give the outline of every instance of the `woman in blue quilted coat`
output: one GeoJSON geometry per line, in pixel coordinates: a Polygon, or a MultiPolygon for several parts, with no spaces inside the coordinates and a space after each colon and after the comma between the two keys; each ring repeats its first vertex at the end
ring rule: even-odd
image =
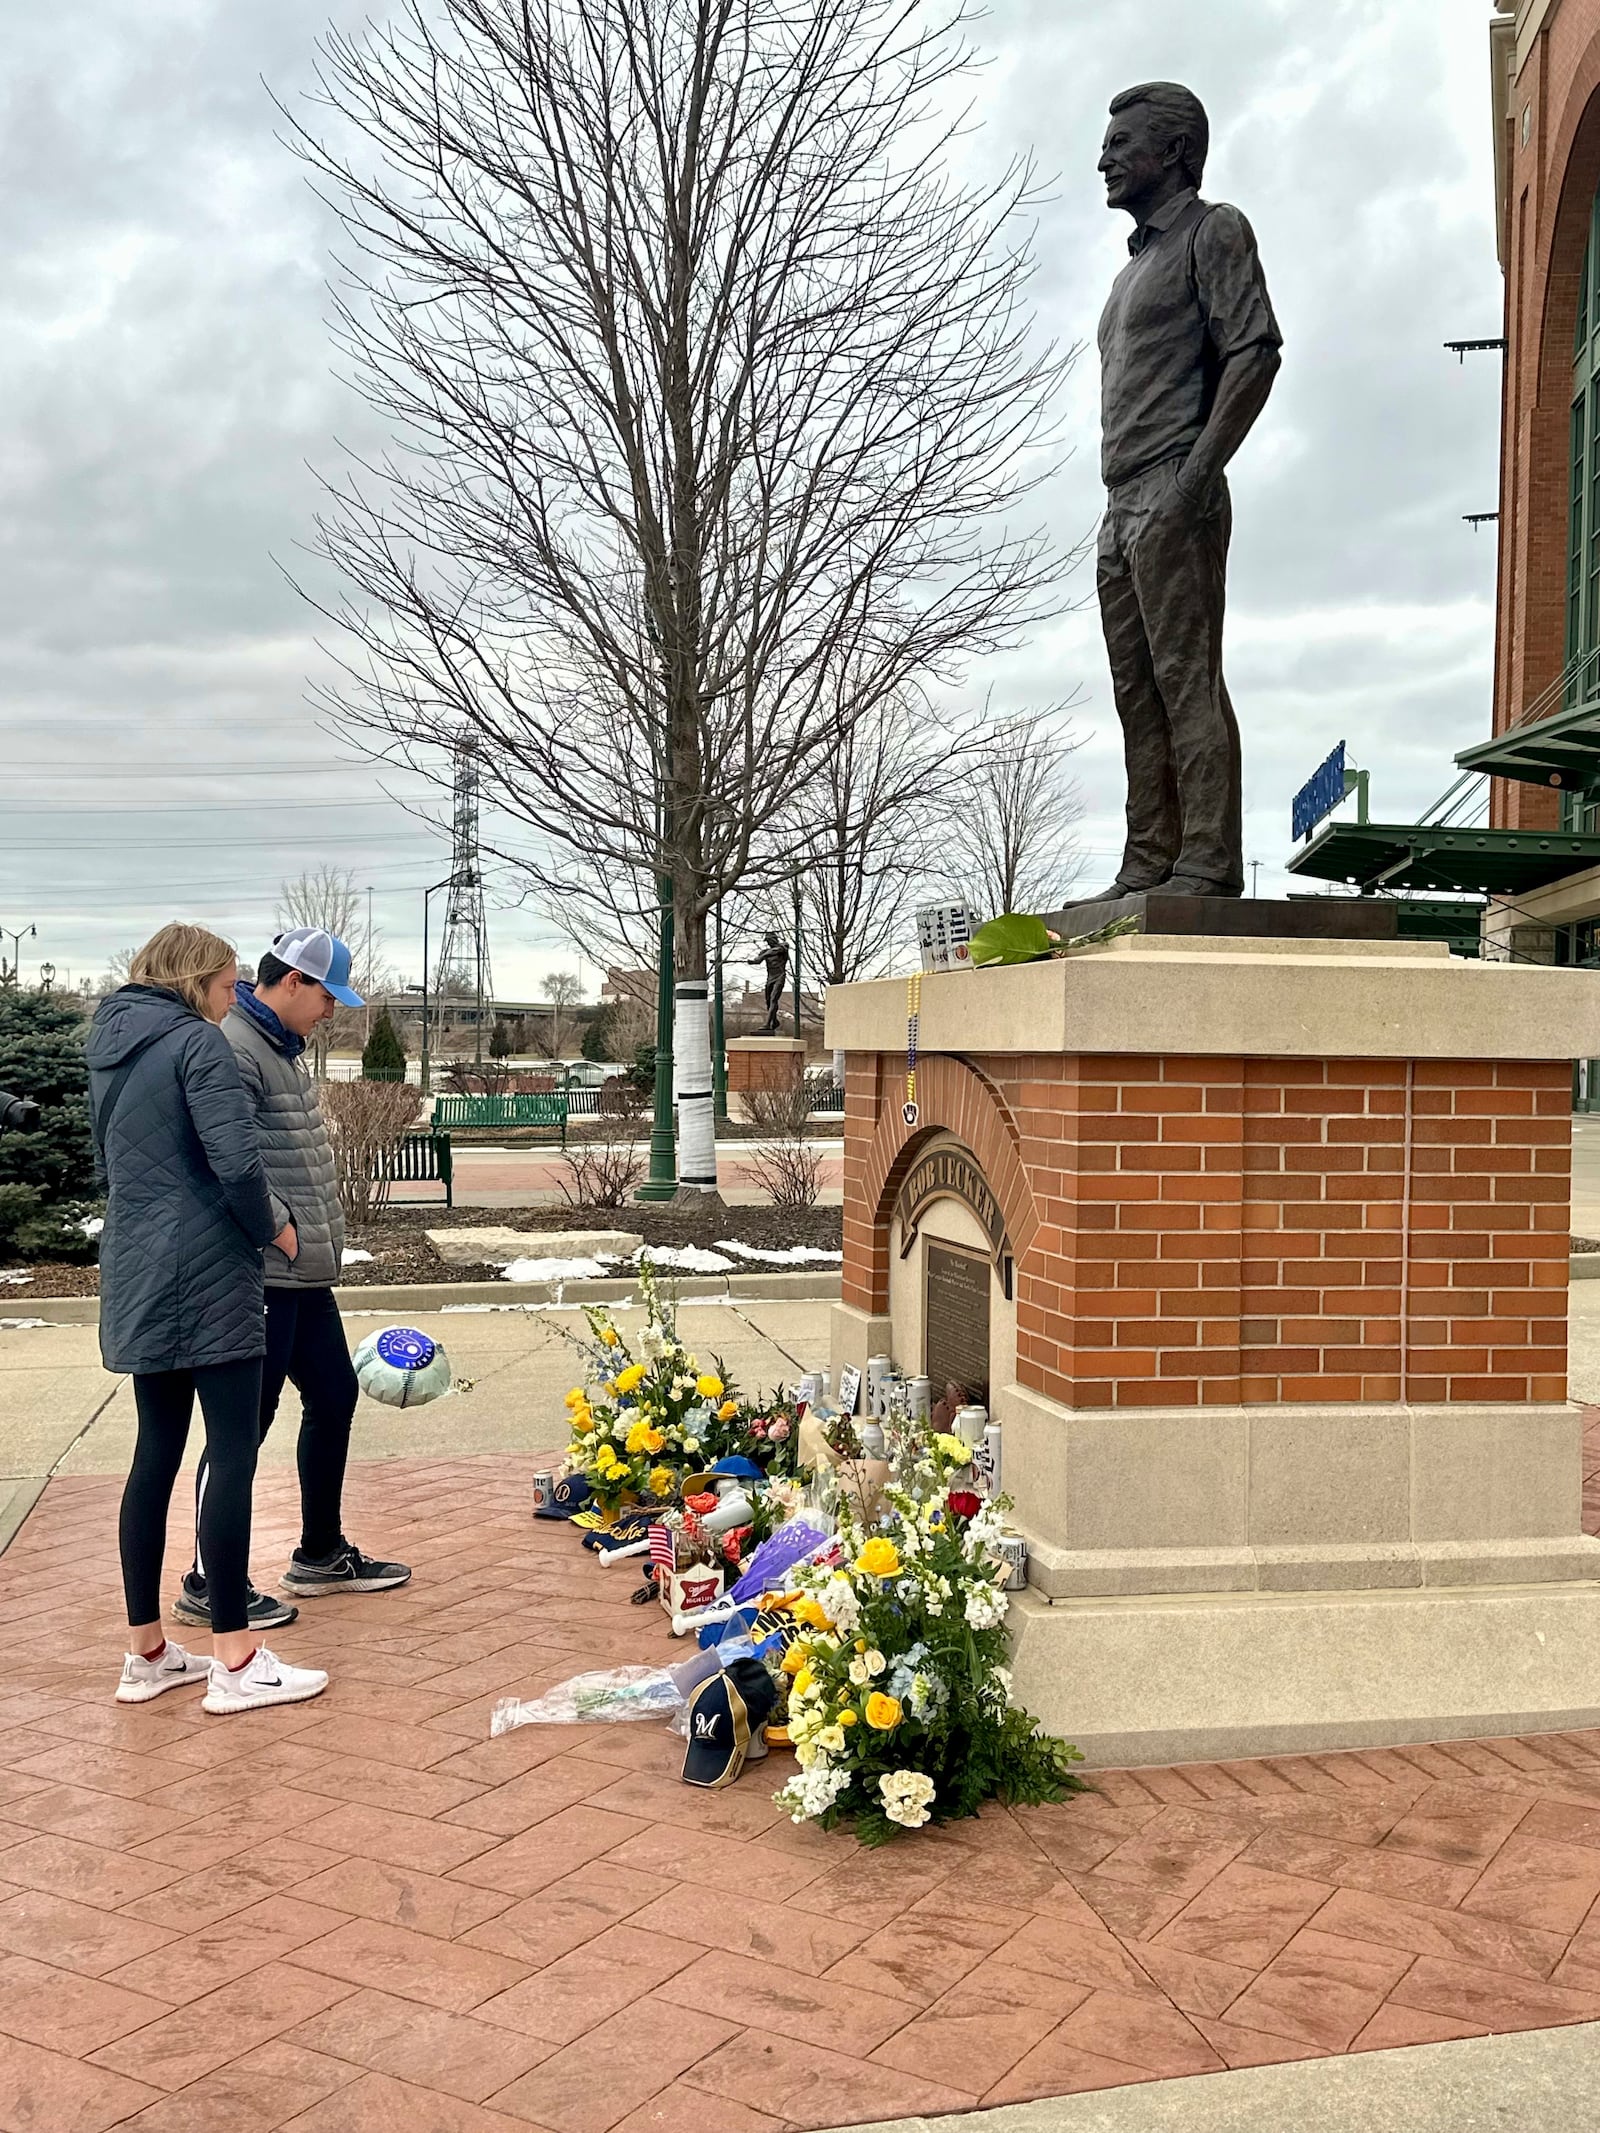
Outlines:
{"type": "Polygon", "coordinates": [[[264,1338],[262,1253],[277,1231],[250,1112],[221,1022],[233,999],[237,972],[233,948],[201,927],[177,924],[163,927],[132,959],[129,983],[100,1003],[87,1042],[93,1134],[109,1197],[101,1248],[101,1349],[107,1368],[133,1376],[138,1422],[136,1450],[121,1505],[119,1537],[130,1632],[117,1700],[145,1703],[173,1688],[206,1679],[205,1710],[229,1712],[314,1696],[327,1684],[322,1672],[285,1666],[254,1640],[247,1623],[248,1554],[264,1338]],[[204,1419],[210,1475],[200,1521],[213,1598],[213,1653],[209,1663],[164,1636],[158,1595],[168,1510],[197,1395],[204,1419]]]}

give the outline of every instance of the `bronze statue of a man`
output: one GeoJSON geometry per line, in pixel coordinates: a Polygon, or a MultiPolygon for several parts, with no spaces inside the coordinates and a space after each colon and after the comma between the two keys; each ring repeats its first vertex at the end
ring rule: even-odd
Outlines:
{"type": "Polygon", "coordinates": [[[1157,888],[1172,894],[1239,896],[1244,884],[1239,733],[1222,673],[1222,640],[1231,509],[1224,471],[1264,407],[1280,362],[1281,340],[1249,223],[1235,207],[1198,197],[1210,134],[1199,98],[1177,84],[1156,82],[1132,88],[1114,98],[1100,161],[1109,206],[1132,215],[1131,257],[1114,284],[1098,328],[1102,363],[1103,475],[1109,495],[1098,544],[1097,587],[1127,765],[1127,839],[1112,897],[1157,888]]]}

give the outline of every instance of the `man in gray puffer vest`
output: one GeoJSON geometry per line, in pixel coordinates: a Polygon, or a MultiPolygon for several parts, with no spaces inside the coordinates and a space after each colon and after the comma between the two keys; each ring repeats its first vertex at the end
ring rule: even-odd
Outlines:
{"type": "MultiPolygon", "coordinates": [[[[304,927],[280,934],[260,963],[254,986],[241,981],[222,1029],[234,1049],[247,1101],[254,1115],[275,1223],[287,1242],[268,1246],[265,1256],[266,1351],[263,1369],[259,1435],[266,1438],[286,1381],[301,1393],[302,1415],[297,1451],[302,1503],[302,1536],[281,1583],[297,1597],[386,1590],[407,1583],[412,1572],[402,1564],[369,1559],[347,1541],[342,1530],[342,1489],[359,1390],[333,1291],[341,1270],[345,1230],[333,1152],[312,1081],[301,1060],[309,1035],[341,1005],[364,1005],[350,984],[351,956],[347,945],[323,929],[304,927]]],[[[210,1610],[198,1540],[194,1568],[185,1576],[175,1611],[187,1620],[209,1624],[210,1610]]],[[[293,1620],[298,1610],[251,1588],[249,1626],[264,1629],[293,1620]]],[[[210,1473],[203,1456],[197,1476],[197,1521],[210,1473]]]]}

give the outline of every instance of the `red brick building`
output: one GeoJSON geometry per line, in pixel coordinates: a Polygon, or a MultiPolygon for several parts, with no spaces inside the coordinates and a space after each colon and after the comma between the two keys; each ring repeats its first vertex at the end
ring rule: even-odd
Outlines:
{"type": "MultiPolygon", "coordinates": [[[[1499,247],[1505,275],[1505,361],[1494,731],[1498,737],[1528,719],[1574,711],[1600,695],[1600,246],[1595,237],[1600,179],[1600,0],[1514,0],[1495,16],[1490,29],[1499,247]]],[[[1544,778],[1495,778],[1491,821],[1501,828],[1592,829],[1596,812],[1580,782],[1552,766],[1544,778]]],[[[1600,909],[1600,885],[1590,899],[1600,909]]]]}

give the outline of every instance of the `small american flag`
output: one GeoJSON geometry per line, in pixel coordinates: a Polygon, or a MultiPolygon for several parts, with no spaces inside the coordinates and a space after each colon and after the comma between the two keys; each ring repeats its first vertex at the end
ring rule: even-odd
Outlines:
{"type": "Polygon", "coordinates": [[[649,1532],[649,1560],[653,1568],[670,1571],[676,1568],[676,1548],[674,1530],[663,1520],[656,1520],[651,1525],[649,1532]]]}

